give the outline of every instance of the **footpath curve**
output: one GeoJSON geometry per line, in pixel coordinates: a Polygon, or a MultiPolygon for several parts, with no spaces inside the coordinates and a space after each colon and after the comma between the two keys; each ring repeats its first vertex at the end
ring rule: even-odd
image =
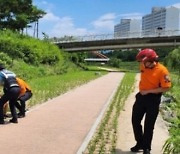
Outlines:
{"type": "Polygon", "coordinates": [[[98,119],[107,106],[116,90],[120,82],[123,77],[124,73],[111,72],[106,75],[101,77],[86,84],[76,88],[60,96],[48,101],[37,107],[30,109],[30,110],[25,118],[19,119],[19,124],[13,124],[9,123],[0,126],[0,149],[1,153],[6,154],[74,154],[81,151],[88,141],[88,136],[93,133],[93,129],[98,119]]]}

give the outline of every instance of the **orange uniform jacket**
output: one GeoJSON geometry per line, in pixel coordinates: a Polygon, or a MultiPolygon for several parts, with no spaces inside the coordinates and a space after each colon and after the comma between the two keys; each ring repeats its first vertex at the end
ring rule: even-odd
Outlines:
{"type": "Polygon", "coordinates": [[[29,85],[23,80],[19,78],[16,78],[17,82],[20,87],[20,96],[24,95],[26,91],[31,91],[31,89],[29,85]]]}
{"type": "Polygon", "coordinates": [[[139,88],[140,92],[142,90],[146,90],[155,89],[160,87],[164,88],[168,88],[171,87],[171,82],[169,77],[169,73],[166,67],[159,63],[157,63],[155,67],[151,69],[147,68],[145,68],[143,64],[140,65],[141,75],[141,79],[139,84],[139,88]]]}

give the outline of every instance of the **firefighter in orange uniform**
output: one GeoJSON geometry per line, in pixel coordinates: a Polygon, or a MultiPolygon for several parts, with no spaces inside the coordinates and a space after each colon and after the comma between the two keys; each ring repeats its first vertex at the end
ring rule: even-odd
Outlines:
{"type": "Polygon", "coordinates": [[[29,100],[32,96],[32,92],[30,86],[23,80],[19,78],[16,78],[18,85],[19,83],[20,89],[20,94],[18,100],[15,105],[18,110],[19,110],[18,117],[19,118],[21,118],[25,117],[26,107],[26,101],[29,100]]]}
{"type": "Polygon", "coordinates": [[[133,152],[137,152],[142,149],[143,150],[143,154],[150,154],[152,138],[153,138],[153,133],[155,122],[157,118],[159,111],[159,105],[161,101],[161,97],[162,93],[168,91],[171,86],[171,82],[169,77],[169,73],[166,67],[159,63],[158,60],[158,56],[154,50],[152,49],[143,49],[137,54],[136,59],[140,62],[140,66],[141,76],[139,84],[139,91],[136,95],[136,99],[132,110],[132,123],[134,134],[135,139],[137,143],[136,144],[135,146],[131,148],[132,153],[133,152]],[[142,128],[141,121],[142,121],[144,115],[145,115],[144,128],[143,130],[142,128]]]}

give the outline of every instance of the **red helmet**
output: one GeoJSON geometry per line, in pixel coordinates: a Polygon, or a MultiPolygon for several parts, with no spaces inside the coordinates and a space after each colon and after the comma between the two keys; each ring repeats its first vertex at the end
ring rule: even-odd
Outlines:
{"type": "Polygon", "coordinates": [[[158,55],[156,53],[153,49],[146,48],[146,49],[141,50],[137,55],[136,57],[137,61],[141,62],[152,61],[157,61],[158,59],[158,55]]]}

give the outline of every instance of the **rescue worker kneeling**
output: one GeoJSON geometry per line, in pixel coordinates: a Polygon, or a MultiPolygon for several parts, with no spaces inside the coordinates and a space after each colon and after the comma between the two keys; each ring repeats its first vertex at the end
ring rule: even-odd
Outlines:
{"type": "Polygon", "coordinates": [[[4,87],[3,88],[4,93],[0,99],[0,124],[4,124],[5,123],[4,120],[3,107],[5,103],[9,101],[10,111],[11,111],[12,119],[8,122],[17,123],[18,123],[16,110],[15,107],[15,103],[16,103],[20,93],[20,88],[16,80],[16,75],[12,72],[8,70],[6,70],[4,66],[0,64],[0,85],[4,87]]]}
{"type": "Polygon", "coordinates": [[[22,118],[25,117],[26,107],[26,101],[30,99],[32,96],[32,92],[30,86],[23,80],[19,78],[16,78],[16,80],[18,84],[20,87],[20,94],[18,99],[16,103],[15,104],[16,108],[19,110],[18,117],[18,118],[22,118]]]}

